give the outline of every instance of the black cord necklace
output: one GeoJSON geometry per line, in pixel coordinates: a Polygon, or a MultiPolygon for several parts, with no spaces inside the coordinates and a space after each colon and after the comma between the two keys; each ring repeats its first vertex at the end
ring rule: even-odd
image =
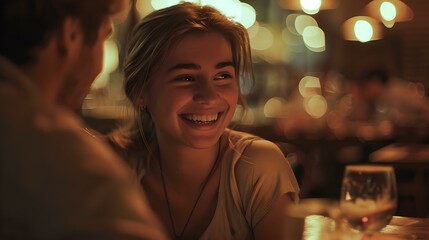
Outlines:
{"type": "Polygon", "coordinates": [[[206,178],[202,184],[200,191],[199,191],[195,202],[189,214],[182,230],[180,234],[178,235],[177,235],[173,218],[167,191],[165,180],[164,178],[162,165],[161,161],[159,162],[161,177],[163,188],[165,198],[167,205],[169,215],[174,235],[174,239],[178,240],[182,239],[184,233],[186,229],[196,207],[198,203],[205,188],[214,172],[219,161],[221,145],[219,141],[218,146],[218,150],[215,162],[214,162],[212,167],[209,173],[206,178]]]}

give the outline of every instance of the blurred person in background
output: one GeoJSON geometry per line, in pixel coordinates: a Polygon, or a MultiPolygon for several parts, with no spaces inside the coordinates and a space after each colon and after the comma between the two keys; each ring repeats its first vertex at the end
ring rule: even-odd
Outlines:
{"type": "Polygon", "coordinates": [[[351,86],[350,91],[352,98],[353,109],[351,113],[351,120],[357,121],[370,122],[375,121],[378,113],[377,107],[379,107],[382,105],[384,96],[389,83],[390,77],[387,72],[387,71],[381,68],[375,68],[366,72],[360,80],[353,82],[351,86]]]}
{"type": "Polygon", "coordinates": [[[1,0],[0,5],[1,16],[0,27],[0,150],[0,188],[1,194],[0,239],[166,239],[161,224],[151,210],[140,187],[131,174],[130,170],[116,154],[106,145],[87,133],[83,124],[71,111],[60,106],[58,96],[65,86],[75,85],[80,87],[67,88],[71,96],[86,94],[91,83],[101,70],[103,49],[103,43],[112,31],[112,16],[126,7],[127,2],[119,0],[1,0]]]}
{"type": "Polygon", "coordinates": [[[125,64],[125,92],[136,111],[134,123],[128,130],[111,136],[112,143],[136,171],[152,207],[164,223],[172,239],[283,239],[285,228],[285,208],[298,201],[299,188],[291,168],[280,149],[273,143],[252,135],[227,128],[234,114],[237,104],[245,105],[239,87],[253,82],[253,67],[247,31],[242,25],[231,21],[214,8],[190,3],[184,3],[150,13],[135,28],[131,39],[125,64]]]}

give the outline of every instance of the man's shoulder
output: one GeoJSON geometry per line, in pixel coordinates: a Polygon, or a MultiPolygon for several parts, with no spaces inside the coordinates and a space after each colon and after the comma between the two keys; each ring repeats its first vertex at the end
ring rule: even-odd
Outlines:
{"type": "Polygon", "coordinates": [[[0,104],[0,128],[2,132],[0,139],[2,146],[9,155],[22,156],[23,160],[32,153],[35,158],[40,158],[39,161],[50,162],[55,165],[54,161],[61,161],[63,165],[68,161],[72,164],[94,164],[106,167],[116,165],[118,157],[113,152],[100,138],[93,134],[90,134],[86,129],[80,118],[69,111],[59,106],[41,104],[37,98],[20,99],[15,96],[11,95],[7,97],[3,96],[0,99],[7,99],[10,103],[17,102],[14,105],[0,104]],[[28,155],[19,152],[23,150],[29,153],[28,155]]]}

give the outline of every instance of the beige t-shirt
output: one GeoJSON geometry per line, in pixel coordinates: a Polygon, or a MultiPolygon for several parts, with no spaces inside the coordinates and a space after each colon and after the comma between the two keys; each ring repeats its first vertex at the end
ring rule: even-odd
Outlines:
{"type": "MultiPolygon", "coordinates": [[[[274,203],[281,196],[288,193],[295,202],[298,202],[299,188],[295,176],[289,163],[280,149],[273,143],[250,134],[226,129],[221,138],[221,148],[225,150],[221,154],[221,169],[217,205],[211,222],[200,238],[202,240],[221,240],[235,239],[240,240],[253,239],[253,229],[269,211],[274,203]],[[246,156],[250,151],[252,156],[246,156]]],[[[111,143],[115,150],[122,155],[132,168],[136,170],[136,176],[139,180],[143,179],[147,164],[144,160],[141,149],[137,142],[125,142],[119,137],[118,139],[112,138],[111,143]]]]}
{"type": "Polygon", "coordinates": [[[267,214],[275,200],[282,195],[288,193],[291,195],[294,201],[298,201],[299,188],[295,177],[290,165],[279,148],[275,144],[249,134],[227,129],[222,137],[222,143],[228,145],[222,157],[222,162],[218,201],[214,216],[207,229],[200,239],[253,239],[253,229],[260,220],[267,214]],[[262,141],[258,150],[262,153],[256,157],[246,156],[246,148],[256,141],[262,141]]]}

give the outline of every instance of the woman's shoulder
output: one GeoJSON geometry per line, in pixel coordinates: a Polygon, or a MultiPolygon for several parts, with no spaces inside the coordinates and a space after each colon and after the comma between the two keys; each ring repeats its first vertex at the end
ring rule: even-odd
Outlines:
{"type": "Polygon", "coordinates": [[[252,142],[261,138],[257,136],[250,133],[244,132],[239,131],[226,128],[224,135],[227,140],[228,140],[229,144],[234,146],[244,144],[249,144],[252,142]]]}
{"type": "Polygon", "coordinates": [[[237,150],[241,150],[241,155],[240,160],[254,165],[273,166],[271,165],[283,164],[282,162],[286,161],[283,153],[280,149],[276,144],[272,142],[249,133],[232,130],[228,130],[227,134],[231,145],[237,150]]]}
{"type": "Polygon", "coordinates": [[[235,181],[238,187],[238,190],[243,199],[251,199],[252,194],[256,191],[260,192],[261,196],[278,196],[283,193],[292,192],[297,193],[299,190],[293,171],[287,159],[277,144],[271,141],[258,137],[254,137],[245,133],[243,134],[235,132],[236,136],[243,136],[239,139],[249,139],[248,144],[239,152],[232,150],[233,154],[232,160],[228,165],[231,169],[231,174],[230,181],[235,181]]]}

